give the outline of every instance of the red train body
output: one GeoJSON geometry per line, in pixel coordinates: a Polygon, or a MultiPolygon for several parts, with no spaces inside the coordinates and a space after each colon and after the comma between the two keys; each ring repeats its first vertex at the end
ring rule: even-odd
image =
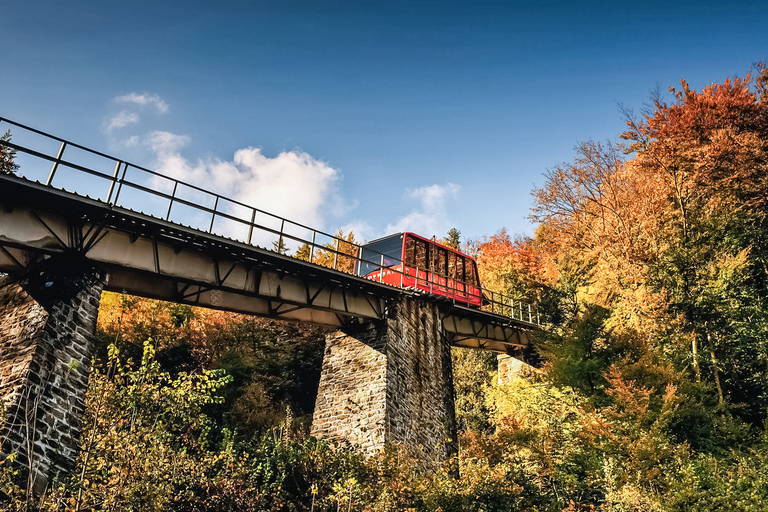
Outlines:
{"type": "Polygon", "coordinates": [[[484,298],[480,284],[475,260],[469,256],[446,246],[412,233],[399,233],[375,240],[360,247],[357,254],[355,273],[356,275],[395,286],[412,289],[448,298],[473,307],[481,307],[484,303],[484,298]]]}

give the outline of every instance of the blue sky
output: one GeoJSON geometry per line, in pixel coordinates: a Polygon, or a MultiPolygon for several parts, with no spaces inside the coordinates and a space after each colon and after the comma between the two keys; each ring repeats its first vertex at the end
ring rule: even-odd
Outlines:
{"type": "Polygon", "coordinates": [[[504,227],[513,233],[532,234],[528,216],[533,186],[542,185],[544,170],[571,158],[578,140],[617,138],[623,128],[620,104],[639,112],[657,86],[663,90],[685,78],[695,88],[748,72],[753,62],[768,59],[768,4],[761,1],[705,2],[577,2],[263,1],[175,2],[49,1],[29,0],[6,2],[0,11],[0,38],[4,52],[0,89],[0,115],[141,165],[157,168],[330,232],[341,226],[368,240],[402,228],[438,237],[454,226],[467,238],[489,235],[504,227]]]}

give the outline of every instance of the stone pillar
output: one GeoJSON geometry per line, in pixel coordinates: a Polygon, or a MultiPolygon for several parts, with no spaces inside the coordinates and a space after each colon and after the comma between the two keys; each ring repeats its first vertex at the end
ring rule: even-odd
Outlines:
{"type": "Polygon", "coordinates": [[[442,326],[436,305],[417,298],[404,297],[390,307],[385,320],[369,322],[354,330],[339,331],[327,337],[321,378],[312,424],[312,435],[359,448],[366,454],[372,454],[389,444],[401,445],[424,462],[439,462],[457,453],[456,427],[450,346],[442,332],[442,326]]]}
{"type": "Polygon", "coordinates": [[[498,383],[501,385],[508,385],[516,378],[522,378],[530,380],[535,380],[539,378],[539,370],[527,363],[517,357],[505,354],[500,354],[497,356],[498,370],[498,383]]]}
{"type": "Polygon", "coordinates": [[[78,454],[78,440],[93,349],[92,337],[95,330],[101,291],[103,287],[103,273],[71,258],[54,257],[27,268],[22,275],[0,277],[0,395],[4,408],[4,415],[0,417],[0,439],[4,456],[16,452],[16,462],[28,478],[28,489],[41,493],[50,481],[69,470],[78,454]]]}

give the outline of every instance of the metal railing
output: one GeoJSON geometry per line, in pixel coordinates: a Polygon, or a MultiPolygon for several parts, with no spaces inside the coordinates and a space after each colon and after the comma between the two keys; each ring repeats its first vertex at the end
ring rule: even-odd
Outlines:
{"type": "MultiPolygon", "coordinates": [[[[409,269],[394,269],[384,264],[384,255],[374,251],[380,257],[378,262],[358,258],[360,245],[268,212],[197,186],[82,146],[0,116],[0,132],[4,123],[14,127],[13,138],[27,135],[43,147],[35,149],[32,143],[23,144],[0,140],[0,144],[16,152],[16,160],[21,178],[42,183],[46,186],[100,201],[111,207],[120,207],[211,234],[259,247],[257,242],[272,243],[275,252],[285,254],[286,240],[302,246],[304,256],[297,259],[352,274],[359,264],[366,263],[377,268],[371,279],[396,287],[398,278],[384,280],[385,272],[400,274],[399,287],[404,288],[413,277],[409,269]],[[27,166],[24,161],[26,157],[51,163],[51,167],[38,174],[42,180],[20,174],[27,166]],[[65,159],[65,151],[76,158],[65,159]],[[96,169],[106,167],[107,173],[96,169]]],[[[451,286],[449,277],[421,270],[425,278],[416,277],[416,281],[424,283],[431,294],[440,291],[439,295],[458,304],[482,303],[480,309],[495,314],[538,325],[538,312],[533,304],[487,290],[475,295],[466,292],[468,284],[460,281],[451,286]]]]}

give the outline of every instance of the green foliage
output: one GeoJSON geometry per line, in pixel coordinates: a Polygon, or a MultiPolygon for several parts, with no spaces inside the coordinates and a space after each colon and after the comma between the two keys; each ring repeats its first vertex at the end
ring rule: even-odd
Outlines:
{"type": "Polygon", "coordinates": [[[461,232],[454,227],[449,230],[447,234],[445,239],[441,240],[443,244],[454,249],[459,250],[461,243],[461,232]]]}
{"type": "Polygon", "coordinates": [[[451,353],[453,366],[453,382],[456,395],[455,400],[456,417],[459,431],[470,430],[478,434],[488,431],[491,426],[490,412],[487,406],[485,398],[492,386],[496,368],[496,355],[490,352],[461,348],[453,348],[451,353]]]}
{"type": "Polygon", "coordinates": [[[233,380],[220,392],[224,402],[208,408],[218,421],[226,423],[239,437],[249,437],[262,430],[278,425],[284,418],[286,407],[290,407],[305,423],[313,409],[322,363],[325,329],[297,324],[251,318],[240,315],[104,292],[102,297],[97,336],[97,360],[107,360],[106,347],[113,342],[124,353],[136,360],[141,357],[141,342],[150,337],[156,350],[156,359],[163,369],[175,376],[181,372],[201,372],[208,367],[227,371],[233,380]]]}
{"type": "Polygon", "coordinates": [[[273,242],[273,251],[274,251],[280,254],[287,254],[288,250],[287,246],[285,243],[284,239],[281,235],[278,240],[273,242]]]}

